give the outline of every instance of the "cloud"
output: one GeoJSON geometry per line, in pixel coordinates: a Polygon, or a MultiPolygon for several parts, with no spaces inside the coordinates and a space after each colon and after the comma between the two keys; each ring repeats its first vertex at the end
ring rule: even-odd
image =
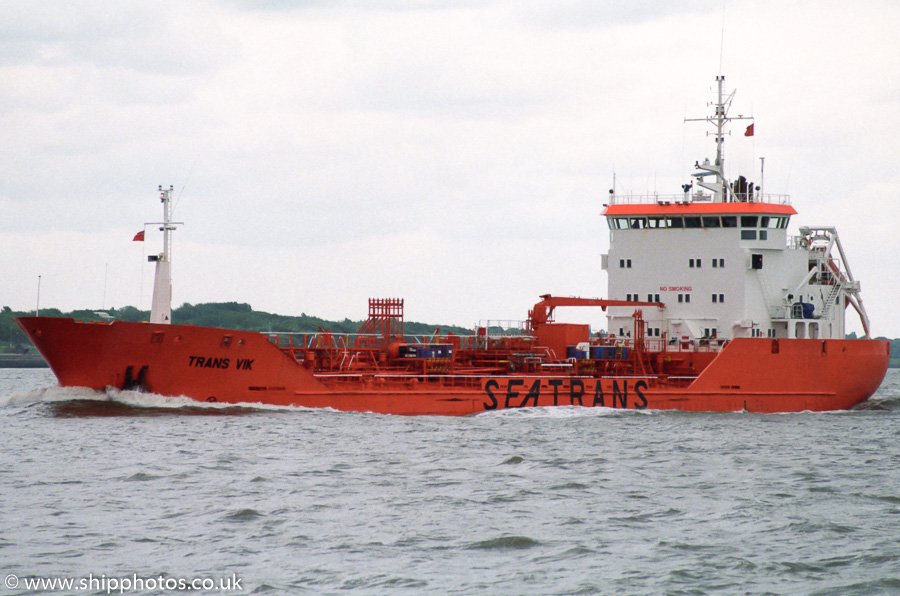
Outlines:
{"type": "Polygon", "coordinates": [[[19,2],[4,4],[0,11],[0,38],[6,63],[58,66],[65,64],[88,64],[117,71],[128,70],[157,75],[186,76],[211,72],[223,67],[233,56],[234,40],[224,37],[201,5],[170,2],[142,3],[107,3],[87,1],[51,2],[23,0],[19,2]]]}
{"type": "MultiPolygon", "coordinates": [[[[0,242],[52,247],[54,254],[12,265],[0,258],[0,278],[27,279],[90,248],[93,260],[113,260],[105,243],[88,238],[113,233],[127,242],[144,221],[158,220],[157,184],[176,185],[176,218],[187,223],[176,235],[176,301],[243,300],[260,309],[357,317],[368,296],[382,291],[410,297],[408,304],[427,304],[434,321],[469,323],[480,314],[521,317],[539,293],[604,295],[606,284],[598,263],[609,237],[599,213],[615,178],[618,192],[673,193],[688,179],[694,162],[713,153],[704,123],[683,123],[685,117],[704,117],[721,59],[729,92],[738,87],[733,109],[756,117],[757,137],[729,136],[726,155],[729,171],[759,179],[760,157],[766,157],[766,191],[792,194],[802,223],[839,222],[874,321],[900,331],[889,288],[878,272],[896,266],[897,240],[875,235],[872,213],[891,215],[886,199],[900,190],[892,160],[899,150],[900,67],[890,24],[898,9],[890,3],[792,5],[735,1],[723,10],[718,3],[469,2],[219,2],[112,4],[84,0],[74,3],[9,3],[0,7],[0,242]],[[50,241],[57,233],[86,235],[70,248],[50,241]]],[[[73,289],[66,299],[73,307],[88,297],[73,289]]],[[[140,286],[122,275],[123,286],[140,286]]]]}

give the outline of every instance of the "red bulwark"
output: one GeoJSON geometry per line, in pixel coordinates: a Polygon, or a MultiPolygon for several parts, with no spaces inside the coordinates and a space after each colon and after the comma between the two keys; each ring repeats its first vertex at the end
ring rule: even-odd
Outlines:
{"type": "Polygon", "coordinates": [[[653,215],[684,215],[707,214],[759,214],[792,215],[798,213],[789,205],[784,205],[768,203],[734,202],[727,203],[695,203],[681,204],[673,203],[668,205],[662,204],[621,204],[611,205],[602,210],[602,215],[609,217],[614,216],[653,215]]]}

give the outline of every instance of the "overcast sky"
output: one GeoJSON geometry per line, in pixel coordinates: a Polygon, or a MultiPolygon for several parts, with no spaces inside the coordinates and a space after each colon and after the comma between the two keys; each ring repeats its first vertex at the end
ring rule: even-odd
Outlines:
{"type": "MultiPolygon", "coordinates": [[[[684,123],[685,117],[705,117],[719,70],[736,94],[731,112],[755,116],[755,137],[742,137],[743,127],[726,141],[729,175],[758,179],[759,157],[765,157],[765,191],[789,194],[798,214],[790,225],[837,225],[876,335],[900,336],[900,4],[893,0],[827,1],[506,0],[256,1],[138,2],[20,0],[0,4],[0,301],[18,311],[35,308],[39,282],[41,308],[150,307],[153,271],[145,256],[160,251],[160,233],[149,226],[146,243],[132,242],[133,234],[162,217],[157,185],[175,186],[175,220],[186,222],[175,235],[173,304],[236,301],[281,314],[363,319],[369,297],[404,297],[407,320],[470,326],[482,319],[522,319],[541,294],[607,296],[607,279],[599,264],[610,240],[600,212],[615,178],[618,193],[676,193],[689,178],[694,161],[714,154],[704,123],[684,123]]],[[[565,312],[560,316],[605,325],[603,314],[565,312]]],[[[849,329],[861,329],[848,310],[849,329]]]]}

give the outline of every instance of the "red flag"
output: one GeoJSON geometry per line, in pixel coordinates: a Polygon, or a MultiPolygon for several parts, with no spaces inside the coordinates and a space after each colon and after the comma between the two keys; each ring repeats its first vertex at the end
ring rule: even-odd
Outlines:
{"type": "Polygon", "coordinates": [[[750,124],[746,129],[744,136],[754,136],[754,124],[750,124]]]}
{"type": "Polygon", "coordinates": [[[144,241],[145,239],[145,233],[143,230],[139,232],[134,236],[133,241],[144,241]]]}

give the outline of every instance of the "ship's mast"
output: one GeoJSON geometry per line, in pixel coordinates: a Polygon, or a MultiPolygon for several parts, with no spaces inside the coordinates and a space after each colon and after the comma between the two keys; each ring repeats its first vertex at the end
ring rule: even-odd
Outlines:
{"type": "Polygon", "coordinates": [[[695,168],[700,171],[691,175],[697,179],[697,184],[713,193],[713,202],[729,202],[729,186],[724,173],[725,162],[724,147],[725,125],[732,120],[752,120],[752,117],[739,116],[735,117],[728,117],[727,113],[735,94],[734,90],[726,97],[724,93],[724,75],[718,75],[716,79],[717,83],[717,99],[714,104],[714,114],[705,118],[695,119],[685,119],[685,121],[705,121],[711,123],[715,128],[716,157],[714,163],[710,163],[708,159],[701,163],[696,161],[695,168]],[[706,182],[705,176],[715,176],[715,182],[706,182]]]}
{"type": "Polygon", "coordinates": [[[160,199],[163,205],[164,217],[160,229],[163,233],[163,251],[157,255],[149,255],[148,260],[156,264],[150,322],[155,323],[167,324],[171,323],[171,295],[172,291],[171,272],[172,239],[171,232],[175,231],[175,226],[182,222],[171,222],[171,195],[173,187],[166,189],[159,185],[160,199]]]}

